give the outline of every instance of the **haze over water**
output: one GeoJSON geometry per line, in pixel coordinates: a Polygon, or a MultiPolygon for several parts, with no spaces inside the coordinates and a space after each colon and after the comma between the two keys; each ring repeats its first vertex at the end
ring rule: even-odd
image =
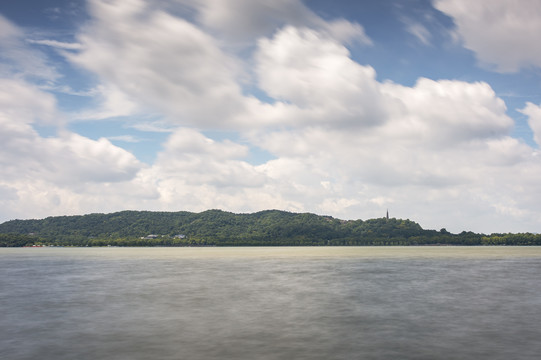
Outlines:
{"type": "Polygon", "coordinates": [[[541,350],[541,279],[541,247],[334,247],[278,248],[70,248],[0,249],[0,304],[3,314],[0,318],[0,358],[16,360],[31,359],[537,359],[541,350]]]}

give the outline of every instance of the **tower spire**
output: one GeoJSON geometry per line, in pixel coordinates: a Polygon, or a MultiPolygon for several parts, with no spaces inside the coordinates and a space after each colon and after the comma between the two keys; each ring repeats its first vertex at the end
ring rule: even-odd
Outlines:
{"type": "Polygon", "coordinates": [[[388,208],[386,214],[386,219],[389,220],[389,213],[388,208]]]}

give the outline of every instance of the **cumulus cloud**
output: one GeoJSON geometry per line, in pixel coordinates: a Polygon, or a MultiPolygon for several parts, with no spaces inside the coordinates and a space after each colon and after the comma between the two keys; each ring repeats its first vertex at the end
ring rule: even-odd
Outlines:
{"type": "Polygon", "coordinates": [[[369,218],[384,214],[385,207],[390,207],[395,216],[401,217],[422,218],[425,225],[435,228],[447,226],[454,231],[480,228],[480,224],[495,218],[502,223],[492,226],[493,231],[517,226],[518,212],[535,220],[538,206],[529,196],[539,192],[536,182],[541,174],[541,170],[536,153],[528,146],[508,136],[463,141],[460,145],[436,147],[421,134],[408,133],[403,136],[385,136],[394,125],[386,124],[387,128],[363,134],[322,128],[275,133],[265,137],[268,141],[259,145],[278,153],[278,158],[261,166],[260,170],[273,180],[273,189],[286,198],[304,205],[303,209],[348,218],[369,218]],[[452,212],[452,218],[460,218],[460,224],[444,224],[452,212]],[[520,184],[515,181],[517,177],[521,178],[520,184]],[[450,212],[446,216],[443,208],[450,212]],[[504,207],[510,211],[503,212],[504,207]]]}
{"type": "Polygon", "coordinates": [[[271,192],[268,176],[257,167],[250,164],[243,160],[248,154],[248,147],[227,140],[216,141],[209,138],[194,129],[180,128],[172,134],[164,145],[163,151],[159,153],[157,160],[152,166],[140,172],[140,177],[147,184],[151,184],[159,194],[159,199],[152,205],[161,209],[201,211],[211,208],[219,208],[240,212],[261,210],[271,208],[288,208],[289,201],[282,199],[282,194],[271,192]]]}
{"type": "MultiPolygon", "coordinates": [[[[454,144],[473,139],[495,137],[507,135],[513,126],[513,121],[507,116],[505,104],[487,83],[469,83],[460,81],[444,80],[437,81],[420,78],[413,88],[389,82],[381,83],[377,81],[374,69],[368,66],[363,66],[351,60],[349,52],[344,46],[314,30],[286,27],[271,39],[260,40],[256,58],[257,62],[256,69],[260,88],[279,101],[274,107],[284,106],[284,110],[279,114],[292,124],[306,126],[324,125],[334,128],[341,128],[345,125],[361,127],[370,126],[376,128],[369,134],[377,133],[390,139],[408,139],[438,146],[454,144]]],[[[283,149],[297,149],[295,145],[288,147],[277,146],[283,149]]]]}
{"type": "Polygon", "coordinates": [[[217,142],[194,130],[188,129],[180,129],[171,135],[169,139],[164,145],[165,149],[159,156],[155,166],[160,174],[165,177],[181,178],[185,184],[196,185],[204,184],[221,188],[230,187],[250,187],[262,185],[263,177],[250,165],[241,159],[247,156],[249,148],[229,141],[217,142]]]}
{"type": "Polygon", "coordinates": [[[508,135],[513,125],[513,121],[506,113],[505,103],[499,98],[487,83],[470,83],[453,80],[443,80],[437,81],[421,78],[414,87],[409,87],[388,83],[383,86],[384,93],[399,101],[401,105],[393,115],[394,119],[389,135],[397,135],[404,140],[410,137],[418,141],[436,146],[455,146],[463,142],[478,139],[483,139],[508,135]]]}
{"type": "Polygon", "coordinates": [[[132,154],[111,144],[109,140],[103,138],[92,140],[73,133],[67,133],[53,138],[47,138],[37,143],[36,150],[40,150],[42,154],[33,158],[42,158],[42,169],[46,172],[42,174],[56,183],[62,182],[72,185],[75,181],[79,184],[87,182],[114,182],[131,180],[142,166],[132,154]]]}
{"type": "MultiPolygon", "coordinates": [[[[0,79],[0,141],[3,145],[0,149],[0,163],[2,170],[0,181],[0,187],[11,196],[2,199],[3,206],[9,206],[16,213],[31,209],[36,214],[38,208],[49,209],[62,209],[71,213],[80,209],[69,203],[75,198],[83,198],[82,193],[88,194],[89,184],[99,184],[106,189],[111,184],[133,180],[142,166],[133,155],[122,149],[114,146],[107,139],[92,140],[64,130],[60,127],[56,136],[41,137],[33,125],[47,123],[55,124],[54,120],[59,116],[55,101],[52,96],[21,80],[0,79]]],[[[108,191],[102,189],[102,195],[108,191]]]]}
{"type": "Polygon", "coordinates": [[[296,28],[288,26],[281,30],[271,39],[261,39],[258,44],[256,71],[260,88],[267,92],[271,97],[293,105],[284,111],[291,111],[291,120],[295,119],[295,123],[319,123],[323,122],[346,123],[365,125],[385,121],[386,114],[379,91],[379,86],[375,79],[375,70],[369,66],[362,66],[352,60],[346,47],[323,33],[307,28],[296,28]]]}
{"type": "Polygon", "coordinates": [[[58,116],[54,100],[51,96],[22,81],[10,80],[0,80],[0,104],[0,111],[2,150],[3,178],[10,178],[15,179],[24,174],[30,177],[47,179],[52,182],[78,186],[81,182],[106,181],[112,182],[131,179],[140,167],[139,163],[132,154],[114,146],[107,139],[92,140],[61,129],[55,137],[41,137],[31,125],[42,118],[48,120],[58,116]],[[32,108],[27,104],[33,104],[32,108]],[[19,174],[18,170],[24,170],[19,174]]]}
{"type": "Polygon", "coordinates": [[[515,72],[522,68],[541,66],[541,50],[537,44],[539,40],[538,34],[541,33],[541,3],[537,0],[519,0],[511,2],[504,0],[483,1],[453,0],[435,0],[434,6],[454,19],[456,26],[456,32],[463,42],[465,47],[475,52],[479,60],[485,65],[495,67],[495,70],[502,72],[515,72]]]}
{"type": "Polygon", "coordinates": [[[453,209],[465,213],[456,215],[469,228],[498,212],[508,227],[520,216],[535,218],[536,207],[525,194],[518,195],[509,168],[516,174],[521,173],[530,185],[528,191],[536,191],[533,184],[541,169],[535,151],[509,136],[513,126],[504,103],[486,82],[469,83],[464,81],[419,79],[412,88],[390,82],[379,83],[372,68],[360,65],[351,60],[349,53],[342,45],[314,30],[286,27],[272,38],[260,40],[256,60],[260,86],[271,96],[281,100],[274,106],[295,107],[295,116],[285,111],[281,114],[295,124],[281,130],[254,133],[251,141],[277,157],[258,168],[272,180],[272,189],[293,202],[289,205],[299,204],[322,213],[328,212],[344,216],[372,217],[391,203],[396,211],[409,213],[413,207],[418,215],[434,226],[449,226],[438,222],[445,214],[435,212],[433,207],[453,209]],[[481,208],[490,209],[486,214],[475,213],[481,208]]]}

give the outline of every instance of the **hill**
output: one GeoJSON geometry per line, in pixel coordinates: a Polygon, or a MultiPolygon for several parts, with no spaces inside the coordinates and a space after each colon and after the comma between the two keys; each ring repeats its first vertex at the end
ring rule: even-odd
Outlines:
{"type": "Polygon", "coordinates": [[[236,214],[219,210],[210,210],[199,213],[177,212],[126,211],[107,214],[92,214],[77,216],[59,216],[36,220],[13,220],[0,224],[0,246],[60,245],[65,246],[258,246],[382,245],[541,245],[541,236],[530,234],[493,234],[489,236],[467,232],[452,234],[446,231],[426,230],[413,221],[391,218],[346,221],[327,216],[322,216],[309,213],[296,213],[274,210],[270,210],[247,214],[236,214]]]}

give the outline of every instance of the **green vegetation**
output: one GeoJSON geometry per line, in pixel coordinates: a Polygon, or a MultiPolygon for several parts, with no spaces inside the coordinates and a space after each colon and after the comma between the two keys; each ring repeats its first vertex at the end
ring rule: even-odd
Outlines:
{"type": "Polygon", "coordinates": [[[0,247],[11,247],[49,245],[66,246],[320,246],[328,245],[333,246],[355,245],[359,246],[380,245],[541,245],[541,234],[495,234],[489,235],[466,232],[452,234],[443,229],[439,231],[422,229],[421,225],[409,220],[381,218],[377,219],[348,221],[307,213],[292,213],[283,211],[271,210],[248,214],[237,214],[216,210],[209,210],[199,213],[177,212],[126,211],[109,214],[92,214],[80,216],[68,216],[50,217],[40,220],[13,220],[0,224],[0,247]]]}

